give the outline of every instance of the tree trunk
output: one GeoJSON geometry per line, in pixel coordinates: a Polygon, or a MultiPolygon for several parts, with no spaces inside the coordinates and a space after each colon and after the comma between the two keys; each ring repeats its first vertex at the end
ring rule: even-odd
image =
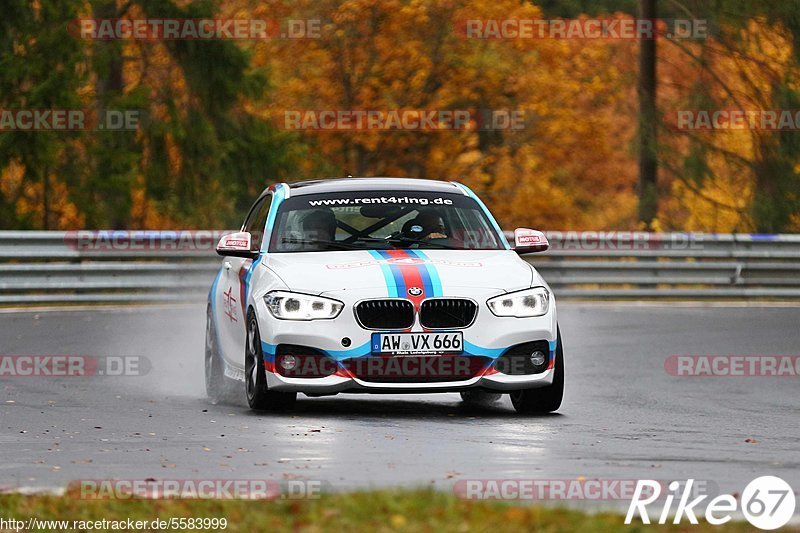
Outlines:
{"type": "MultiPolygon", "coordinates": [[[[656,66],[656,38],[651,39],[640,39],[640,52],[638,86],[639,110],[638,140],[639,156],[639,182],[638,186],[639,202],[639,219],[649,229],[653,221],[657,217],[658,203],[657,178],[658,169],[657,150],[657,121],[656,96],[657,87],[656,66]]],[[[654,26],[657,16],[656,0],[639,0],[639,18],[653,21],[654,26]]]]}

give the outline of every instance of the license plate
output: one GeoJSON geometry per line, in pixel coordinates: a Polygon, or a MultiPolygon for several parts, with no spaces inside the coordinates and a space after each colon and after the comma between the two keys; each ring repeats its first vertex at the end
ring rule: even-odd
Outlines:
{"type": "Polygon", "coordinates": [[[451,353],[461,353],[463,349],[463,332],[451,332],[449,333],[373,333],[372,338],[372,353],[380,353],[400,355],[451,353]]]}

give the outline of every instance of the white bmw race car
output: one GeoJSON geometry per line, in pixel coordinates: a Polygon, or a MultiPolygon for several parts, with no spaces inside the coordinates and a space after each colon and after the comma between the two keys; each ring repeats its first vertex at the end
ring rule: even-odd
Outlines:
{"type": "Polygon", "coordinates": [[[519,413],[545,413],[557,410],[562,402],[564,379],[563,352],[552,291],[533,267],[518,255],[546,250],[549,244],[541,232],[518,228],[512,248],[487,208],[467,187],[454,182],[392,178],[343,178],[274,185],[265,190],[250,210],[240,232],[223,236],[216,251],[225,258],[209,292],[205,355],[206,388],[209,396],[220,398],[243,386],[251,409],[279,410],[291,407],[299,391],[309,396],[364,392],[385,393],[459,392],[466,401],[494,399],[507,392],[519,413]]]}

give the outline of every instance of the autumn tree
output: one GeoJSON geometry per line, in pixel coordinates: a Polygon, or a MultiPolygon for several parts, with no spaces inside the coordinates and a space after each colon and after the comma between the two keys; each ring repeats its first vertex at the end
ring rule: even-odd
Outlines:
{"type": "MultiPolygon", "coordinates": [[[[672,219],[673,226],[718,231],[786,232],[800,230],[800,133],[790,130],[773,130],[747,127],[739,130],[716,131],[664,129],[668,137],[660,154],[673,183],[665,219],[672,219]]],[[[686,15],[700,19],[707,17],[712,31],[708,38],[694,42],[671,42],[664,45],[664,54],[660,59],[670,85],[661,104],[665,117],[679,109],[698,110],[736,110],[759,113],[797,110],[800,99],[798,87],[797,14],[784,6],[734,2],[722,3],[688,3],[686,15]]]]}
{"type": "Polygon", "coordinates": [[[221,10],[218,2],[181,2],[166,0],[32,2],[11,0],[5,4],[0,37],[0,109],[30,109],[137,110],[143,115],[137,131],[27,132],[12,131],[0,133],[0,207],[3,227],[61,228],[82,227],[225,227],[236,223],[254,195],[279,176],[289,160],[288,138],[269,123],[246,111],[244,101],[261,92],[268,82],[265,72],[251,67],[249,53],[231,40],[91,40],[70,31],[79,18],[125,19],[162,18],[187,19],[213,17],[221,10]]]}
{"type": "Polygon", "coordinates": [[[521,39],[467,39],[458,26],[466,20],[534,19],[543,16],[537,7],[511,0],[471,2],[461,1],[434,3],[391,0],[385,2],[304,0],[299,2],[267,2],[249,12],[255,16],[268,13],[284,18],[323,20],[319,39],[279,40],[255,44],[255,64],[269,66],[275,85],[263,94],[263,115],[280,121],[285,110],[396,110],[400,109],[524,111],[525,123],[522,129],[495,130],[476,127],[467,131],[300,131],[307,156],[297,172],[296,178],[351,174],[420,177],[463,180],[486,198],[504,223],[554,227],[630,226],[636,220],[635,167],[629,148],[636,123],[623,112],[636,71],[616,68],[636,58],[633,44],[592,41],[521,39]]]}

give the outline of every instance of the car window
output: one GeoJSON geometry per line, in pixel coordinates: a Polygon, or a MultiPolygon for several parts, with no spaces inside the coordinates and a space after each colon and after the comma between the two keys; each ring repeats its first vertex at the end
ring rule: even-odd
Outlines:
{"type": "Polygon", "coordinates": [[[263,237],[272,197],[271,195],[267,195],[255,203],[243,227],[243,230],[251,233],[252,237],[251,246],[251,250],[256,251],[260,250],[263,241],[263,237]]]}
{"type": "Polygon", "coordinates": [[[396,191],[366,191],[357,192],[299,195],[284,201],[279,208],[269,250],[273,252],[325,251],[349,249],[362,249],[385,250],[403,248],[436,249],[505,249],[504,242],[495,229],[487,215],[475,200],[462,194],[396,191]]]}

